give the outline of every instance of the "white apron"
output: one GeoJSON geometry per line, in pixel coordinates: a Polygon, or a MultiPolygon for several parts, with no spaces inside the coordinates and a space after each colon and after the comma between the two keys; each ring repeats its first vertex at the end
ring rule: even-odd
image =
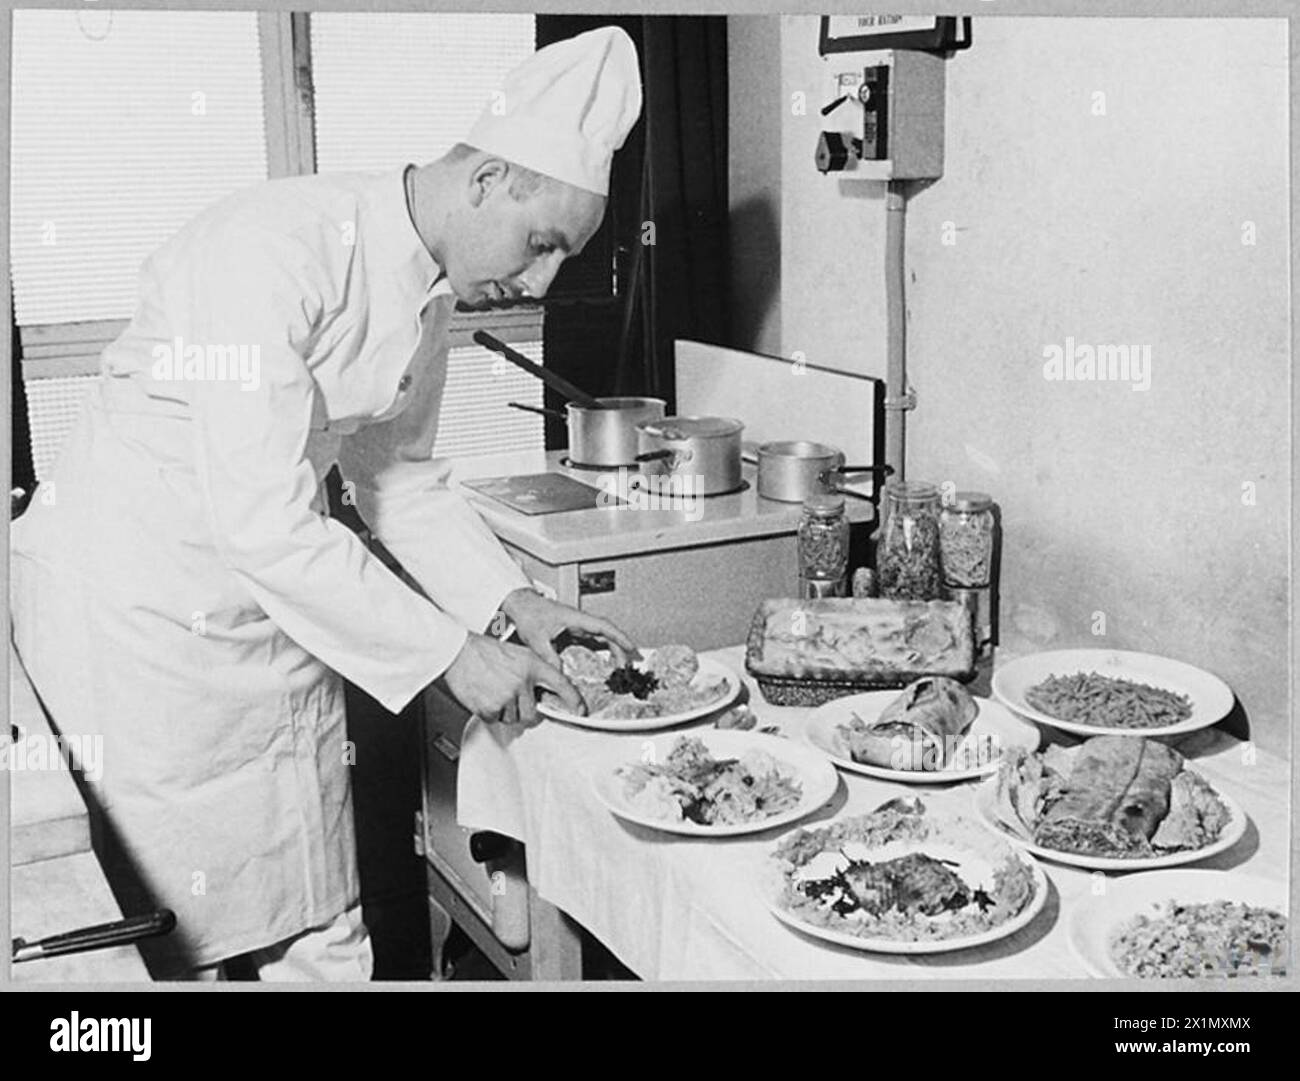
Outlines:
{"type": "Polygon", "coordinates": [[[108,860],[127,863],[159,904],[176,910],[179,928],[151,949],[155,972],[165,975],[263,947],[329,921],[359,900],[341,674],[397,712],[454,660],[468,629],[482,632],[507,593],[528,583],[471,508],[447,487],[447,465],[430,459],[443,383],[452,295],[408,218],[401,172],[274,181],[233,197],[201,215],[143,264],[138,312],[121,338],[104,352],[102,375],[50,478],[12,529],[12,610],[17,651],[52,717],[64,733],[103,737],[102,778],[88,779],[112,829],[108,860]],[[336,461],[369,526],[421,586],[428,600],[401,583],[353,534],[327,517],[321,481],[336,461]]]}

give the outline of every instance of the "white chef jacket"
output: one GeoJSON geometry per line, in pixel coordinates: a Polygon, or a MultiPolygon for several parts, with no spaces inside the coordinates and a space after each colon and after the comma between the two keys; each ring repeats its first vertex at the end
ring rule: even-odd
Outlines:
{"type": "Polygon", "coordinates": [[[54,471],[12,531],[14,636],[21,658],[52,717],[65,733],[103,737],[102,777],[90,783],[107,816],[109,869],[127,867],[180,919],[176,933],[152,948],[158,971],[168,972],[260,948],[327,922],[358,900],[341,675],[396,712],[450,665],[471,629],[482,632],[507,594],[529,582],[472,509],[448,487],[448,464],[432,459],[454,296],[408,218],[402,172],[275,180],[229,198],[192,221],[142,265],[138,310],[125,332],[103,354],[102,373],[54,471]],[[425,591],[423,598],[385,567],[353,533],[328,517],[321,481],[336,462],[369,527],[425,591]]]}

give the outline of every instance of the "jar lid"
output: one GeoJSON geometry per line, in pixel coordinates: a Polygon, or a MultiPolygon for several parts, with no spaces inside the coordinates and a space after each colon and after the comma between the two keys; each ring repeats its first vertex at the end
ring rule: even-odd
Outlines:
{"type": "Polygon", "coordinates": [[[845,508],[845,497],[837,494],[824,494],[811,497],[803,503],[804,511],[816,517],[833,517],[844,512],[845,508]]]}
{"type": "Polygon", "coordinates": [[[902,481],[890,478],[885,485],[885,491],[887,495],[905,499],[925,499],[938,498],[938,489],[934,484],[920,481],[902,481]]]}
{"type": "Polygon", "coordinates": [[[992,506],[992,497],[988,494],[980,491],[970,490],[960,490],[955,493],[952,501],[948,506],[951,510],[966,512],[984,511],[992,506]]]}

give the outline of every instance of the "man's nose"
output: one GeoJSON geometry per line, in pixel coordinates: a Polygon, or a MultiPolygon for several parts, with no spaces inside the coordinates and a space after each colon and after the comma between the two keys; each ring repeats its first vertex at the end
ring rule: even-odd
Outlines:
{"type": "Polygon", "coordinates": [[[519,278],[526,296],[533,299],[541,299],[545,296],[558,272],[563,260],[559,253],[553,253],[551,256],[533,263],[519,278]]]}

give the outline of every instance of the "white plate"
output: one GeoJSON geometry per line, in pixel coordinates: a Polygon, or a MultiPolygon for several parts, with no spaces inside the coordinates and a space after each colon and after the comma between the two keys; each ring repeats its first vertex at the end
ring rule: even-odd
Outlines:
{"type": "Polygon", "coordinates": [[[615,815],[630,822],[671,833],[700,837],[725,837],[766,831],[789,824],[818,810],[834,796],[839,784],[838,774],[823,756],[788,739],[749,731],[702,729],[687,733],[649,737],[639,743],[623,740],[587,761],[585,766],[597,797],[615,815]],[[654,818],[631,807],[625,795],[625,781],[615,774],[619,767],[646,760],[661,762],[667,759],[674,743],[683,736],[701,739],[715,758],[734,758],[754,749],[765,751],[777,761],[782,772],[795,777],[801,787],[801,799],[795,807],[774,816],[750,822],[719,825],[705,825],[686,820],[674,821],[654,818]]]}
{"type": "MultiPolygon", "coordinates": [[[[671,727],[704,717],[721,710],[731,703],[740,692],[741,686],[739,678],[728,668],[712,658],[699,657],[699,670],[691,683],[696,684],[724,679],[727,684],[724,694],[713,702],[684,711],[652,717],[630,718],[591,717],[573,714],[546,701],[538,702],[538,712],[548,718],[584,728],[613,732],[651,731],[671,727]]],[[[653,656],[653,650],[642,650],[643,655],[647,661],[653,656]]]]}
{"type": "Polygon", "coordinates": [[[1079,649],[1038,653],[1015,660],[996,670],[992,679],[992,693],[1012,710],[1044,725],[1082,735],[1119,735],[1145,737],[1182,734],[1207,727],[1221,720],[1233,707],[1233,694],[1227,684],[1210,673],[1183,662],[1151,654],[1116,650],[1079,649]],[[1079,672],[1095,672],[1101,676],[1134,681],[1185,695],[1191,700],[1192,715],[1184,722],[1159,728],[1123,728],[1081,724],[1052,717],[1030,706],[1025,697],[1027,690],[1052,675],[1067,676],[1079,672]]]}
{"type": "Polygon", "coordinates": [[[1200,861],[1224,851],[1236,844],[1245,833],[1248,822],[1246,814],[1233,799],[1215,787],[1215,792],[1228,809],[1230,816],[1220,835],[1214,842],[1200,849],[1176,852],[1158,856],[1128,858],[1084,855],[1043,847],[1019,837],[1001,822],[996,813],[997,778],[993,777],[979,787],[975,797],[977,811],[982,821],[1006,840],[1041,858],[1086,869],[1112,871],[1137,871],[1174,867],[1200,861]]]}
{"type": "MultiPolygon", "coordinates": [[[[1034,895],[1022,911],[1001,925],[968,936],[939,940],[901,941],[885,938],[869,938],[807,922],[785,908],[781,902],[784,878],[774,858],[777,843],[767,859],[763,874],[759,876],[759,889],[766,905],[778,920],[798,932],[839,945],[867,952],[894,954],[937,954],[981,946],[1010,936],[1029,924],[1042,910],[1048,897],[1048,881],[1042,869],[1031,856],[1012,848],[1011,853],[1030,869],[1034,884],[1034,895]]],[[[927,840],[907,844],[910,849],[916,851],[937,851],[941,857],[948,855],[952,845],[927,840]]]]}
{"type": "Polygon", "coordinates": [[[803,735],[806,742],[829,757],[840,768],[875,778],[917,784],[939,784],[965,780],[996,773],[1005,750],[1020,746],[1031,752],[1038,748],[1040,737],[1036,726],[1015,716],[999,704],[987,699],[975,698],[979,712],[957,748],[955,762],[966,752],[975,753],[985,739],[990,752],[980,756],[980,763],[967,768],[936,770],[898,770],[855,761],[836,728],[849,722],[852,712],[868,724],[899,696],[899,691],[880,691],[859,694],[833,700],[817,708],[808,720],[803,735]]]}
{"type": "Polygon", "coordinates": [[[1169,902],[1198,903],[1223,900],[1274,909],[1284,916],[1289,912],[1286,885],[1233,871],[1189,870],[1142,874],[1107,881],[1105,894],[1085,898],[1070,919],[1067,934],[1071,951],[1091,976],[1106,978],[1128,978],[1111,956],[1110,939],[1122,924],[1139,915],[1160,916],[1169,902]]]}

